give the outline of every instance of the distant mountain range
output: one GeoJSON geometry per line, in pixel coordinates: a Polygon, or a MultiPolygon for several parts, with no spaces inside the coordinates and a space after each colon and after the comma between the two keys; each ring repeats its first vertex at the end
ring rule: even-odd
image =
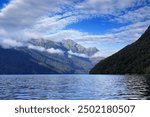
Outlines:
{"type": "Polygon", "coordinates": [[[97,57],[99,58],[91,57],[95,54],[100,51],[96,48],[86,48],[78,44],[72,40],[65,40],[61,42],[56,42],[48,40],[40,39],[31,39],[27,47],[12,48],[6,49],[0,47],[0,74],[69,74],[80,73],[85,74],[83,73],[88,73],[91,68],[97,63],[98,63],[99,59],[103,59],[103,57],[97,57]]]}
{"type": "Polygon", "coordinates": [[[129,45],[121,50],[115,54],[99,62],[90,72],[92,74],[150,74],[150,25],[149,27],[143,35],[135,42],[130,45],[129,45]]]}

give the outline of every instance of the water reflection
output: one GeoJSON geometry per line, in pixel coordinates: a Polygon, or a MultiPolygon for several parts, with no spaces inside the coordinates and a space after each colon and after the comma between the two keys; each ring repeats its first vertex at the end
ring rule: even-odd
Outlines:
{"type": "Polygon", "coordinates": [[[116,99],[114,100],[123,99],[150,99],[150,76],[146,75],[147,76],[129,75],[37,75],[17,76],[13,75],[15,76],[0,76],[0,99],[26,99],[24,100],[31,99],[45,99],[43,100],[52,99],[67,99],[71,100],[76,99],[76,100],[81,99],[96,99],[100,100],[105,99],[116,99]]]}

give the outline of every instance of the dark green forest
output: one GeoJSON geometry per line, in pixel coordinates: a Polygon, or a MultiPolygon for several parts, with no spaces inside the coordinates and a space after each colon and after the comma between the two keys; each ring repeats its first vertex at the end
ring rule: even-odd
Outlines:
{"type": "Polygon", "coordinates": [[[90,72],[90,74],[150,74],[150,25],[149,27],[143,35],[135,42],[130,45],[127,46],[115,54],[99,62],[90,72]]]}

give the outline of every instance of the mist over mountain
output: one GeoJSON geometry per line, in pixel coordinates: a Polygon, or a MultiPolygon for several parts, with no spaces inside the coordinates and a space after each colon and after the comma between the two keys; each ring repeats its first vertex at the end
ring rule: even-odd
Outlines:
{"type": "Polygon", "coordinates": [[[84,73],[88,73],[91,68],[100,60],[98,59],[103,59],[103,57],[91,57],[98,52],[99,52],[99,50],[95,48],[86,48],[82,46],[71,40],[67,40],[60,42],[56,42],[48,40],[40,39],[31,39],[26,46],[17,47],[13,48],[0,48],[0,55],[1,53],[0,61],[0,65],[2,66],[0,70],[0,74],[51,74],[61,74],[84,73]]]}
{"type": "Polygon", "coordinates": [[[88,48],[86,48],[78,44],[72,40],[69,39],[67,40],[62,41],[62,45],[69,50],[70,50],[75,53],[80,53],[90,56],[94,55],[95,53],[99,51],[98,49],[94,47],[88,48]]]}
{"type": "Polygon", "coordinates": [[[150,74],[150,25],[148,28],[142,36],[135,42],[130,45],[127,46],[115,54],[99,62],[90,72],[92,74],[150,74]]]}

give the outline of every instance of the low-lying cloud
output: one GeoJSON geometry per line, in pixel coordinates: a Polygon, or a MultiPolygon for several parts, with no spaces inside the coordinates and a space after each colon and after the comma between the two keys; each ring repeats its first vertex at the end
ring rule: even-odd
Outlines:
{"type": "Polygon", "coordinates": [[[0,43],[3,48],[11,48],[18,47],[22,47],[24,44],[20,42],[15,41],[17,40],[8,39],[4,38],[6,39],[2,39],[0,43]]]}
{"type": "Polygon", "coordinates": [[[50,48],[46,50],[48,53],[55,54],[53,53],[60,54],[64,54],[64,51],[63,51],[59,49],[50,48]]]}
{"type": "Polygon", "coordinates": [[[76,56],[85,58],[89,58],[89,56],[85,54],[72,52],[71,50],[67,52],[69,53],[68,54],[76,56]]]}
{"type": "Polygon", "coordinates": [[[30,44],[29,46],[28,44],[28,49],[31,49],[41,51],[42,52],[47,50],[43,47],[39,46],[35,46],[30,44]]]}
{"type": "Polygon", "coordinates": [[[47,49],[41,46],[37,46],[33,45],[29,44],[31,45],[28,45],[28,49],[31,49],[43,52],[47,52],[51,54],[62,54],[63,56],[64,52],[64,51],[59,49],[49,48],[47,49]]]}

